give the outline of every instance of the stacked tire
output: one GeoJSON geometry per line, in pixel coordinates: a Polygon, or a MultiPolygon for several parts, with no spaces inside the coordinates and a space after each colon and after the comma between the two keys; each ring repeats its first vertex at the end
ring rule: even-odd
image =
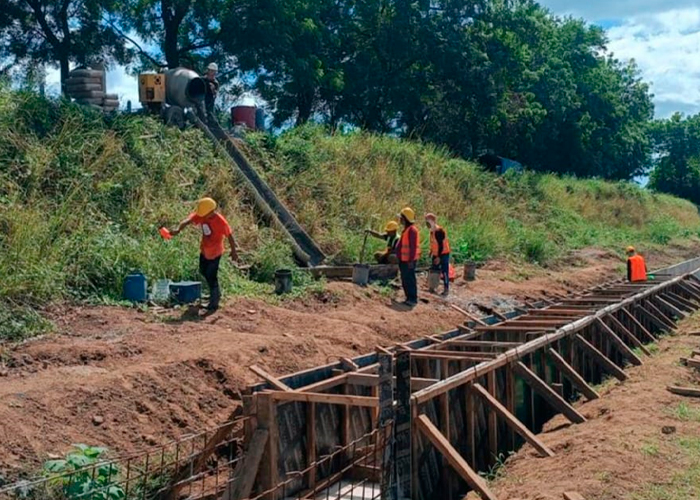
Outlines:
{"type": "Polygon", "coordinates": [[[117,110],[119,106],[118,94],[106,94],[105,90],[106,88],[105,76],[103,70],[96,70],[88,68],[81,68],[72,71],[69,77],[65,82],[66,94],[80,104],[92,107],[106,113],[113,112],[117,110]]]}

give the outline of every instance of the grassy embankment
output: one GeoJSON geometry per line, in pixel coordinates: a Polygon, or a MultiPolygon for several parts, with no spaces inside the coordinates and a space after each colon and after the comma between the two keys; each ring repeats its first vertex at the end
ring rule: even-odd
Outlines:
{"type": "MultiPolygon", "coordinates": [[[[151,119],[139,117],[105,118],[74,106],[0,88],[0,296],[0,339],[15,339],[48,326],[35,311],[52,302],[67,300],[115,300],[120,296],[122,279],[130,270],[141,269],[152,279],[167,277],[174,280],[197,277],[197,232],[192,230],[168,243],[157,235],[158,225],[175,223],[190,211],[195,200],[206,194],[218,199],[242,246],[246,262],[255,265],[252,280],[223,265],[222,279],[226,294],[269,295],[273,269],[293,263],[288,247],[278,233],[261,225],[235,178],[228,163],[197,130],[171,130],[151,119]]],[[[697,237],[700,221],[694,205],[668,196],[657,196],[629,184],[569,179],[530,174],[499,179],[434,147],[390,138],[359,134],[329,136],[319,128],[302,128],[277,137],[251,136],[249,150],[269,181],[335,262],[352,262],[359,254],[363,227],[379,227],[405,204],[437,213],[449,229],[456,258],[483,260],[498,256],[545,265],[571,249],[592,245],[618,249],[631,242],[641,247],[664,244],[674,239],[697,237]]],[[[382,246],[375,241],[371,250],[382,246]]]]}

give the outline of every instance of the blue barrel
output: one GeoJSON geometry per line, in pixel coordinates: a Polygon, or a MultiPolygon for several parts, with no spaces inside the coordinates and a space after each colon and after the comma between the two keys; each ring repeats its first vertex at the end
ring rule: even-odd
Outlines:
{"type": "Polygon", "coordinates": [[[143,273],[136,271],[126,276],[123,285],[123,295],[125,300],[136,302],[146,302],[148,297],[147,290],[147,278],[143,273]]]}
{"type": "Polygon", "coordinates": [[[172,297],[177,303],[184,304],[190,304],[201,298],[201,282],[197,281],[183,281],[170,284],[170,292],[172,297]]]}

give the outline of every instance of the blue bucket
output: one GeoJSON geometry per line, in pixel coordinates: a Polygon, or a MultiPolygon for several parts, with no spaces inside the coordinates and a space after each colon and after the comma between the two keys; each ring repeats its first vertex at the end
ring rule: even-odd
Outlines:
{"type": "Polygon", "coordinates": [[[201,282],[197,281],[185,281],[181,282],[170,283],[170,292],[173,299],[180,304],[187,304],[192,303],[201,298],[201,282]]]}
{"type": "Polygon", "coordinates": [[[123,285],[123,295],[125,300],[136,302],[146,302],[148,297],[147,288],[147,278],[143,273],[136,271],[126,276],[123,285]]]}

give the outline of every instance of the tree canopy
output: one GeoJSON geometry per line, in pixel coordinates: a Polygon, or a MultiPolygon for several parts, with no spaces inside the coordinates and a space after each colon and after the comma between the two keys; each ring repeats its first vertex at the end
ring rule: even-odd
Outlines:
{"type": "Polygon", "coordinates": [[[67,69],[70,63],[81,63],[97,57],[110,61],[129,60],[154,69],[184,65],[200,71],[206,61],[217,60],[222,68],[243,76],[242,81],[267,101],[277,126],[317,121],[336,127],[356,128],[416,138],[446,146],[457,155],[473,159],[487,152],[517,160],[536,170],[627,180],[649,169],[651,155],[650,122],[653,117],[652,97],[634,62],[620,62],[606,49],[606,32],[579,19],[558,17],[531,0],[127,0],[0,0],[0,6],[11,21],[0,21],[1,61],[11,58],[28,65],[40,61],[67,69]]]}

